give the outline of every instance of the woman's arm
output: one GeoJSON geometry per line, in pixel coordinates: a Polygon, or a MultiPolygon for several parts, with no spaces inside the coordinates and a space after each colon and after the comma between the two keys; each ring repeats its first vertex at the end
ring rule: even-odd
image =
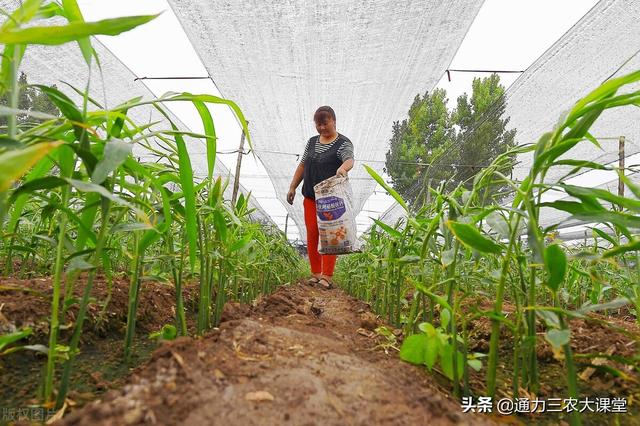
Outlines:
{"type": "Polygon", "coordinates": [[[295,193],[297,188],[303,179],[304,171],[304,164],[302,161],[297,167],[294,173],[294,175],[287,195],[287,199],[288,203],[292,205],[295,197],[295,193]]]}
{"type": "Polygon", "coordinates": [[[346,177],[348,172],[353,168],[354,164],[354,160],[355,159],[351,158],[343,162],[343,163],[338,169],[336,173],[336,175],[344,177],[346,177]]]}
{"type": "Polygon", "coordinates": [[[354,150],[352,142],[350,140],[346,140],[340,148],[338,152],[339,157],[343,162],[336,172],[337,176],[347,177],[347,173],[353,168],[354,164],[354,150]]]}

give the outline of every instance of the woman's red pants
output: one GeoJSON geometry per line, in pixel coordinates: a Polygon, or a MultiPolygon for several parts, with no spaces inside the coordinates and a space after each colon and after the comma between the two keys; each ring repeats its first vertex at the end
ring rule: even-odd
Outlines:
{"type": "Polygon", "coordinates": [[[314,200],[305,197],[303,201],[305,222],[307,233],[307,249],[312,273],[316,274],[320,273],[327,276],[333,276],[335,265],[337,259],[337,255],[322,255],[318,252],[319,234],[317,222],[316,206],[314,200]]]}

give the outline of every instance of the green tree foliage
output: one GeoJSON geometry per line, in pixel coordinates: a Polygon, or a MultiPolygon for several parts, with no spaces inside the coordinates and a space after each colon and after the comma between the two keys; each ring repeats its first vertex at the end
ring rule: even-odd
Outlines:
{"type": "MultiPolygon", "coordinates": [[[[498,75],[494,74],[486,78],[477,78],[473,81],[471,98],[466,93],[457,98],[457,107],[452,111],[448,111],[446,90],[439,89],[416,96],[409,110],[407,119],[394,122],[390,147],[386,157],[386,171],[390,176],[394,187],[405,199],[414,204],[425,199],[428,187],[436,187],[443,183],[450,189],[462,183],[471,188],[474,176],[500,154],[514,146],[515,130],[507,130],[509,118],[502,117],[505,109],[505,92],[498,75]]],[[[490,192],[495,194],[501,187],[495,186],[490,192]]],[[[501,171],[509,173],[511,168],[501,171]]]]}
{"type": "MultiPolygon", "coordinates": [[[[51,102],[48,96],[37,87],[29,85],[26,74],[22,72],[18,81],[20,89],[20,93],[18,101],[18,109],[25,111],[35,111],[45,113],[56,116],[60,116],[60,113],[56,106],[51,102]]],[[[20,126],[25,127],[29,127],[42,121],[36,118],[30,117],[26,114],[17,114],[17,121],[20,126]]],[[[0,128],[6,128],[8,121],[7,116],[0,116],[0,128]]],[[[7,96],[5,95],[0,97],[0,105],[8,106],[8,101],[7,96]]],[[[52,87],[57,88],[54,84],[52,87]]]]}
{"type": "MultiPolygon", "coordinates": [[[[484,79],[474,79],[472,86],[472,96],[469,100],[466,93],[457,98],[457,107],[452,113],[454,122],[459,128],[456,137],[456,143],[458,154],[458,160],[461,165],[470,165],[458,167],[457,182],[465,182],[467,186],[471,186],[473,177],[481,168],[486,166],[490,163],[499,155],[514,146],[515,129],[507,130],[509,118],[503,118],[505,110],[505,91],[497,74],[493,75],[484,79]]],[[[510,169],[501,172],[510,173],[510,169]]]]}

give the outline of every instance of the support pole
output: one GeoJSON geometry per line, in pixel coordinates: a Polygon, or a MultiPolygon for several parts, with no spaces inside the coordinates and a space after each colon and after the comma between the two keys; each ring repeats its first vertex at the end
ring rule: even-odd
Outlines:
{"type": "MultiPolygon", "coordinates": [[[[621,174],[624,175],[625,161],[625,136],[620,136],[619,141],[619,162],[618,166],[621,174]]],[[[618,195],[622,197],[624,196],[624,183],[621,177],[619,177],[618,182],[618,195]]]]}
{"type": "Polygon", "coordinates": [[[285,224],[285,228],[284,233],[285,231],[285,236],[288,240],[288,224],[289,214],[286,215],[285,224]]]}
{"type": "MultiPolygon", "coordinates": [[[[234,183],[232,197],[232,205],[235,205],[237,198],[238,191],[242,159],[243,158],[245,135],[244,130],[242,130],[241,140],[240,142],[234,178],[234,183]]],[[[247,124],[248,126],[248,121],[247,124]]]]}

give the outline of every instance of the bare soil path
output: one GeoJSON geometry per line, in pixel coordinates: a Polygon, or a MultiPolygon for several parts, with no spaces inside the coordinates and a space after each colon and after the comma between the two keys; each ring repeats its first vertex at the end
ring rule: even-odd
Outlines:
{"type": "Polygon", "coordinates": [[[260,300],[252,307],[227,303],[220,328],[201,339],[182,338],[164,345],[154,353],[150,362],[131,377],[127,385],[104,395],[101,399],[65,416],[62,425],[122,425],[145,424],[230,425],[408,425],[492,424],[492,420],[479,414],[463,416],[459,404],[437,388],[432,379],[420,369],[400,361],[395,353],[387,354],[377,346],[380,342],[371,332],[376,326],[375,318],[364,304],[337,289],[326,290],[298,284],[280,288],[277,292],[260,300]]]}

